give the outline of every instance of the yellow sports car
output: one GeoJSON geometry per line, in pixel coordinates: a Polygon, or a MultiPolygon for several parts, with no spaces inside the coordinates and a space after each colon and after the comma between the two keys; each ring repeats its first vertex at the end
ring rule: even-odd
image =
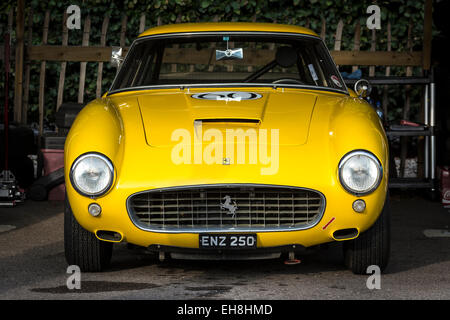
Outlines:
{"type": "Polygon", "coordinates": [[[66,207],[65,212],[65,250],[67,262],[86,271],[100,271],[111,261],[113,243],[123,242],[147,248],[161,257],[209,259],[269,258],[287,255],[291,259],[307,248],[342,240],[346,265],[356,274],[366,273],[368,265],[378,265],[382,271],[388,263],[390,242],[388,198],[388,142],[377,110],[363,99],[371,87],[363,80],[358,82],[354,91],[347,88],[323,41],[313,31],[297,26],[254,23],[195,23],[160,26],[145,31],[133,42],[124,59],[114,55],[120,66],[111,88],[102,98],[89,102],[78,115],[66,139],[65,150],[66,207]]]}

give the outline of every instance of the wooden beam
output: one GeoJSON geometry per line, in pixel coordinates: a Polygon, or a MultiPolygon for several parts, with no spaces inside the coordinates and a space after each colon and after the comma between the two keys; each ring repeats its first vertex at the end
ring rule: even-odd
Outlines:
{"type": "Polygon", "coordinates": [[[337,65],[360,65],[369,66],[373,65],[392,66],[422,66],[422,52],[418,51],[408,52],[398,52],[378,51],[374,52],[366,51],[361,51],[357,52],[351,51],[330,51],[337,65]]]}
{"type": "Polygon", "coordinates": [[[17,0],[16,27],[16,47],[15,74],[15,80],[14,103],[14,120],[21,123],[22,121],[22,113],[23,91],[23,83],[24,61],[24,29],[25,31],[24,23],[25,25],[24,16],[24,0],[17,0]]]}
{"type": "MultiPolygon", "coordinates": [[[[94,62],[109,62],[111,57],[111,47],[91,46],[87,47],[77,46],[37,45],[27,48],[27,58],[31,60],[64,61],[81,62],[81,61],[94,62]]],[[[393,66],[422,66],[422,51],[416,51],[411,52],[377,51],[373,52],[367,51],[330,51],[337,64],[354,66],[352,65],[368,66],[372,65],[393,66]]],[[[188,49],[183,49],[185,52],[177,54],[173,49],[168,49],[166,58],[168,63],[176,63],[181,61],[180,56],[190,63],[204,63],[209,60],[210,52],[205,50],[200,53],[195,49],[192,49],[192,56],[188,49]]],[[[266,60],[264,50],[258,50],[250,61],[256,65],[263,59],[266,60]]],[[[129,48],[124,48],[125,55],[129,48]]],[[[219,64],[224,62],[217,62],[219,64]]]]}
{"type": "Polygon", "coordinates": [[[61,61],[76,62],[97,62],[101,61],[106,62],[110,61],[111,57],[111,47],[89,46],[70,46],[48,45],[37,45],[27,48],[27,55],[28,59],[33,60],[61,61]]]}

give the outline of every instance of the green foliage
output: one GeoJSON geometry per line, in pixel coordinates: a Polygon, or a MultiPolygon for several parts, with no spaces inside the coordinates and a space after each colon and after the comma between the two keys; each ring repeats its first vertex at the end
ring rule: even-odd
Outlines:
{"type": "MultiPolygon", "coordinates": [[[[146,28],[154,26],[159,22],[163,24],[192,22],[229,21],[240,21],[273,22],[307,26],[320,34],[323,20],[326,24],[326,35],[325,42],[331,50],[334,46],[334,35],[340,18],[344,23],[341,50],[352,50],[355,26],[359,20],[361,26],[361,50],[370,50],[371,31],[366,28],[367,6],[376,3],[381,7],[381,30],[377,30],[377,50],[386,50],[387,24],[390,20],[392,27],[392,50],[407,50],[407,41],[408,25],[412,25],[413,49],[421,50],[424,10],[424,1],[410,0],[380,0],[376,1],[330,0],[224,0],[220,1],[208,0],[130,0],[118,1],[96,0],[53,0],[47,1],[31,0],[26,2],[26,22],[31,8],[33,16],[32,41],[34,45],[42,44],[42,29],[46,9],[50,11],[50,25],[47,44],[61,45],[63,14],[69,5],[76,4],[81,8],[82,30],[69,30],[69,45],[81,45],[83,30],[83,23],[87,16],[91,17],[90,45],[99,45],[103,18],[110,15],[106,46],[118,46],[120,41],[121,21],[123,15],[128,16],[126,38],[126,45],[129,46],[138,33],[141,14],[146,14],[146,28]]],[[[53,118],[56,103],[57,89],[61,64],[48,61],[46,71],[46,88],[45,92],[46,116],[50,122],[53,118]]],[[[65,83],[64,101],[76,101],[78,96],[79,74],[79,63],[67,63],[65,83]]],[[[31,61],[30,103],[29,122],[37,120],[40,61],[31,61]]],[[[95,99],[97,72],[97,63],[88,63],[87,68],[85,91],[85,101],[95,99]]],[[[15,0],[4,0],[0,6],[0,30],[2,35],[6,29],[9,9],[17,4],[15,0]]],[[[102,91],[107,90],[115,74],[115,69],[105,63],[103,72],[102,91]]],[[[391,68],[391,75],[404,75],[405,68],[391,68]]],[[[376,72],[380,75],[384,75],[385,67],[377,67],[376,72]]],[[[401,102],[401,98],[393,98],[395,103],[401,102]]],[[[363,67],[363,74],[367,74],[368,69],[363,67]]],[[[4,80],[2,76],[0,82],[2,89],[4,80]]]]}

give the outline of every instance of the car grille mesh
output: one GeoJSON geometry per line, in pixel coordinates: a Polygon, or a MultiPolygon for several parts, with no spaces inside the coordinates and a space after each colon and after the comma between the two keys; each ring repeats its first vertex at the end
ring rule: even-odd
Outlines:
{"type": "Polygon", "coordinates": [[[152,190],[134,195],[129,199],[128,208],[131,217],[135,224],[144,229],[155,230],[176,231],[241,230],[296,229],[305,228],[313,225],[320,220],[325,205],[325,201],[322,195],[315,191],[297,188],[256,186],[247,187],[229,186],[198,187],[152,190]]]}

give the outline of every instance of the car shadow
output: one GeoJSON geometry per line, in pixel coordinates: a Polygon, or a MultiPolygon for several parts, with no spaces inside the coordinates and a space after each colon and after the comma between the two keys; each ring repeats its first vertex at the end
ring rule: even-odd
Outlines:
{"type": "MultiPolygon", "coordinates": [[[[383,274],[394,274],[443,262],[450,261],[450,238],[429,238],[424,235],[424,229],[449,229],[450,221],[450,213],[442,207],[440,203],[430,201],[420,196],[410,192],[391,194],[391,251],[389,263],[383,274]]],[[[185,260],[169,259],[160,263],[157,258],[150,256],[140,261],[134,261],[129,255],[126,260],[114,259],[111,271],[117,271],[121,268],[130,268],[143,266],[145,263],[156,264],[159,269],[168,271],[173,270],[204,272],[209,276],[216,274],[220,276],[230,272],[237,274],[256,276],[267,274],[288,274],[292,273],[311,274],[326,272],[343,271],[347,270],[343,262],[343,256],[342,243],[335,242],[306,255],[297,255],[296,258],[302,261],[297,265],[288,265],[284,264],[285,259],[249,260],[238,260],[234,261],[224,260],[185,260]]]]}
{"type": "Polygon", "coordinates": [[[10,225],[16,227],[10,230],[15,230],[43,222],[45,220],[53,217],[64,212],[64,201],[35,201],[27,199],[22,203],[17,204],[15,207],[0,207],[0,225],[10,225]]]}

